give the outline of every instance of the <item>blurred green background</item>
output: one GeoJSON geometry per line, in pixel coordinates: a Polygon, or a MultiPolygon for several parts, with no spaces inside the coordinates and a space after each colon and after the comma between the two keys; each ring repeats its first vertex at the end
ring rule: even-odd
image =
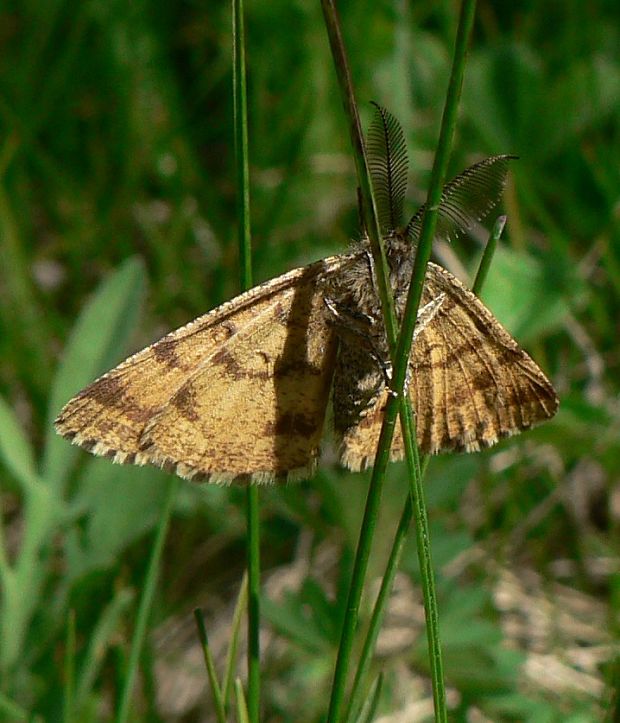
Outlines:
{"type": "MultiPolygon", "coordinates": [[[[139,593],[168,478],[157,470],[116,467],[71,448],[51,432],[51,421],[71,394],[125,355],[238,293],[232,121],[230,13],[229,3],[6,0],[0,7],[0,470],[2,509],[0,545],[0,720],[86,721],[112,720],[122,686],[139,593]],[[63,712],[69,611],[76,616],[74,708],[63,712]]],[[[619,597],[618,554],[620,439],[620,325],[620,6],[615,2],[479,3],[452,163],[454,173],[487,154],[517,153],[504,203],[509,223],[482,298],[552,378],[561,399],[561,410],[552,422],[481,454],[433,459],[427,481],[450,704],[458,721],[598,721],[610,708],[616,668],[619,597]]],[[[255,281],[346,248],[358,235],[354,169],[319,4],[308,0],[250,0],[247,7],[251,175],[255,281]]],[[[368,477],[339,470],[328,445],[323,466],[313,481],[261,492],[264,583],[264,721],[319,721],[324,711],[348,578],[368,477]]],[[[135,721],[213,721],[191,610],[202,605],[218,665],[226,652],[232,612],[244,566],[243,491],[180,483],[132,715],[135,721]]],[[[458,10],[457,2],[339,2],[361,112],[367,124],[374,99],[398,116],[407,134],[411,161],[410,212],[422,201],[438,130],[458,10]]],[[[375,670],[385,671],[381,721],[427,721],[431,707],[417,561],[413,545],[407,550],[379,647],[375,670]]],[[[371,574],[380,576],[407,489],[403,464],[391,465],[371,574]]],[[[480,256],[481,239],[435,248],[439,261],[468,282],[480,256]]]]}

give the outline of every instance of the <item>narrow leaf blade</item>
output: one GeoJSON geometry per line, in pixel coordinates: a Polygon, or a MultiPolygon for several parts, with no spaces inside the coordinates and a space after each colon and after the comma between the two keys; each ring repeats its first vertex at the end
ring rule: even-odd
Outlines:
{"type": "Polygon", "coordinates": [[[0,458],[9,470],[24,487],[28,486],[36,477],[36,470],[32,448],[14,412],[4,399],[0,397],[0,458]]]}

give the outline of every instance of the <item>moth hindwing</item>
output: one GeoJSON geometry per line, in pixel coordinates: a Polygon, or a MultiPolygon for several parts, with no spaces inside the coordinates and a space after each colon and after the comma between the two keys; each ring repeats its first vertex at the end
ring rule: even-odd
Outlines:
{"type": "MultiPolygon", "coordinates": [[[[281,481],[311,474],[317,463],[328,403],[332,400],[334,429],[342,463],[355,471],[372,465],[387,398],[390,361],[366,238],[353,253],[334,256],[279,276],[237,297],[147,347],[95,381],[67,403],[56,420],[57,432],[93,453],[110,457],[115,462],[158,465],[189,479],[240,483],[281,481]]],[[[410,361],[408,390],[416,413],[418,442],[423,453],[479,449],[553,416],[559,402],[546,376],[477,298],[446,270],[429,263],[410,361]]],[[[397,316],[402,317],[424,208],[420,209],[406,224],[400,224],[408,180],[404,133],[395,118],[379,106],[369,134],[369,163],[378,204],[397,316]]],[[[493,156],[467,169],[445,186],[439,213],[438,236],[448,239],[456,237],[489,214],[501,195],[510,156],[493,156]]],[[[391,450],[393,459],[403,456],[403,441],[397,431],[391,450]]]]}

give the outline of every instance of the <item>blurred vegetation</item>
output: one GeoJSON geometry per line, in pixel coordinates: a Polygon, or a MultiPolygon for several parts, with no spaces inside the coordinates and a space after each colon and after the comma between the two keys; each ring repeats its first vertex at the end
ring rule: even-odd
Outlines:
{"type": "MultiPolygon", "coordinates": [[[[118,703],[145,566],[166,488],[166,475],[155,470],[117,467],[79,452],[52,434],[51,421],[71,394],[125,355],[238,292],[232,125],[230,15],[229,3],[6,0],[0,7],[0,457],[2,520],[0,543],[0,720],[110,720],[118,703]],[[75,617],[75,662],[71,650],[70,610],[75,617]]],[[[620,7],[604,0],[499,5],[482,0],[470,55],[453,167],[455,173],[485,154],[518,153],[505,203],[509,227],[482,294],[487,304],[552,377],[561,398],[561,411],[551,423],[481,454],[433,459],[427,479],[448,683],[454,720],[595,721],[609,709],[617,666],[620,427],[620,232],[620,7]]],[[[247,7],[254,267],[257,282],[342,249],[358,234],[354,171],[318,3],[253,0],[247,7]]],[[[265,590],[264,721],[318,721],[324,711],[341,617],[343,596],[366,490],[366,478],[337,469],[328,445],[325,462],[314,481],[261,492],[265,590]]],[[[132,720],[213,720],[191,609],[201,604],[214,651],[223,655],[244,563],[243,491],[180,484],[132,720]]],[[[412,165],[411,212],[422,200],[442,108],[456,19],[456,3],[342,1],[340,9],[362,112],[369,118],[371,98],[391,109],[407,131],[412,165]]],[[[381,641],[375,669],[385,672],[378,710],[390,720],[426,720],[431,709],[415,553],[408,550],[381,641]]],[[[406,491],[403,466],[394,463],[390,471],[372,574],[380,575],[406,491]]],[[[468,280],[480,256],[480,239],[467,239],[437,251],[440,261],[468,280]]]]}

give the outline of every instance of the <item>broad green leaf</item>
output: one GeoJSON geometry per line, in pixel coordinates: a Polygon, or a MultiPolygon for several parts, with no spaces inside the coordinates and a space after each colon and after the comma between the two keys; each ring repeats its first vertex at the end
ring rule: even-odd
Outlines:
{"type": "Polygon", "coordinates": [[[469,455],[440,455],[433,459],[433,464],[428,467],[425,484],[425,489],[426,502],[430,510],[458,509],[462,503],[463,495],[469,482],[478,474],[480,466],[480,459],[478,455],[471,454],[469,455]]]}
{"type": "Polygon", "coordinates": [[[41,594],[51,570],[42,561],[58,529],[58,524],[64,515],[61,503],[49,488],[39,483],[29,484],[22,510],[23,532],[12,566],[8,567],[2,559],[2,588],[0,620],[0,666],[4,669],[14,664],[22,653],[25,639],[28,635],[32,617],[41,602],[41,594]]]}
{"type": "Polygon", "coordinates": [[[501,644],[502,636],[501,628],[497,624],[482,617],[484,613],[480,612],[478,618],[468,618],[464,616],[450,618],[447,624],[441,627],[445,642],[446,651],[488,648],[501,644]]]}
{"type": "Polygon", "coordinates": [[[507,692],[517,686],[520,673],[520,668],[526,657],[518,651],[508,651],[511,657],[506,656],[506,661],[498,659],[496,648],[501,648],[498,641],[494,646],[484,645],[452,648],[444,646],[444,655],[446,675],[450,683],[469,696],[477,696],[481,698],[489,694],[497,694],[501,692],[507,692]]]}
{"type": "Polygon", "coordinates": [[[62,486],[78,451],[56,435],[52,423],[64,404],[76,393],[121,358],[126,349],[129,337],[136,323],[144,293],[145,277],[142,261],[133,258],[128,260],[102,284],[92,299],[82,312],[70,336],[52,386],[50,401],[43,471],[46,481],[53,486],[62,486]]]}

